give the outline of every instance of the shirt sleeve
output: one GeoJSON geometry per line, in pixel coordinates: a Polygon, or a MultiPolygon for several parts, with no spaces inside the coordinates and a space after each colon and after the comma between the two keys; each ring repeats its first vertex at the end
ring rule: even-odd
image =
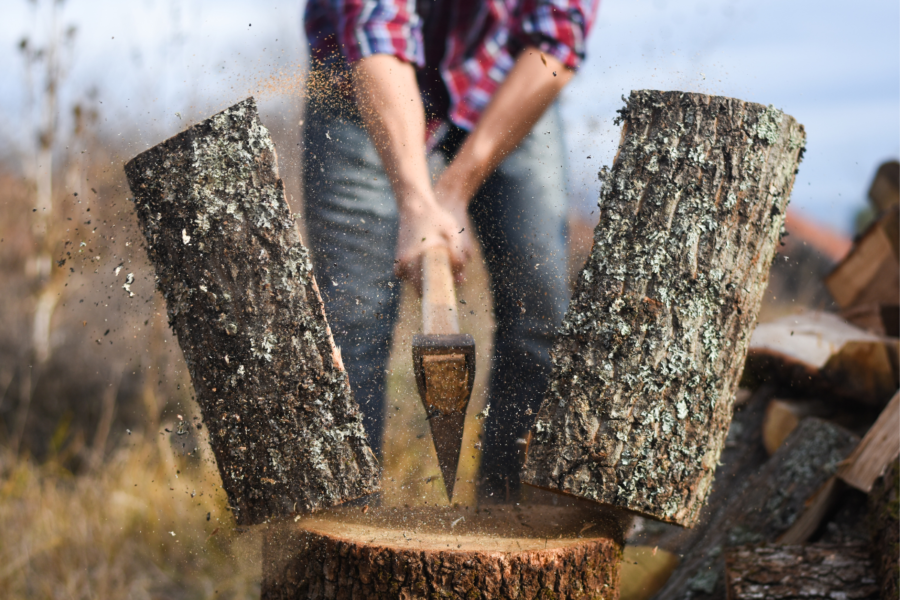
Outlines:
{"type": "Polygon", "coordinates": [[[424,56],[421,21],[415,10],[415,0],[346,0],[340,3],[337,37],[341,51],[350,63],[374,54],[388,54],[407,62],[421,66],[424,62],[424,56]]]}
{"type": "Polygon", "coordinates": [[[600,0],[525,0],[521,4],[511,29],[511,36],[518,50],[526,46],[533,46],[557,58],[568,68],[576,70],[585,57],[586,51],[586,38],[593,24],[600,0]]]}

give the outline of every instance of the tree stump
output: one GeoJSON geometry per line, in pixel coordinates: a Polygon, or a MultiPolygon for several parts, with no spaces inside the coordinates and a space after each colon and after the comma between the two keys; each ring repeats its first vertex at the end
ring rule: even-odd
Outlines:
{"type": "Polygon", "coordinates": [[[619,597],[619,571],[626,520],[595,509],[561,508],[546,506],[529,506],[480,509],[422,507],[411,509],[374,508],[366,511],[341,507],[293,524],[270,528],[264,541],[262,600],[349,598],[362,600],[439,598],[472,600],[579,599],[614,599],[619,597]]]}
{"type": "Polygon", "coordinates": [[[149,255],[157,274],[157,284],[167,301],[168,316],[183,351],[220,473],[238,524],[257,524],[270,517],[322,509],[378,490],[377,462],[369,447],[338,351],[334,347],[306,248],[302,244],[284,196],[283,183],[278,177],[275,147],[258,117],[254,100],[249,98],[137,156],[125,167],[149,255]]]}
{"type": "Polygon", "coordinates": [[[871,559],[865,544],[812,544],[807,546],[770,546],[744,547],[731,550],[726,554],[726,564],[728,584],[728,599],[733,600],[784,600],[801,598],[812,600],[832,600],[836,598],[859,600],[876,600],[880,598],[871,559]]]}
{"type": "Polygon", "coordinates": [[[647,517],[688,526],[694,525],[707,496],[730,422],[735,392],[783,226],[786,207],[806,137],[802,126],[779,110],[734,99],[676,92],[634,91],[620,114],[624,124],[620,148],[599,199],[600,216],[591,253],[577,280],[574,295],[552,354],[554,368],[550,386],[534,425],[523,474],[525,483],[630,510],[647,517]]]}

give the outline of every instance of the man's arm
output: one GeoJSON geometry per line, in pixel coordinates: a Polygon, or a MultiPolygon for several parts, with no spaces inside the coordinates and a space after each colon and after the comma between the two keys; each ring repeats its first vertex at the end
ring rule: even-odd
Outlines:
{"type": "Polygon", "coordinates": [[[398,273],[416,282],[418,259],[424,250],[435,245],[445,245],[450,249],[452,265],[459,271],[470,254],[472,242],[466,209],[471,199],[487,178],[528,133],[572,77],[573,72],[551,55],[544,55],[530,46],[521,52],[513,68],[489,104],[472,133],[467,137],[456,158],[444,172],[433,190],[429,176],[425,152],[425,116],[413,66],[389,55],[374,55],[359,60],[354,66],[354,87],[365,125],[379,152],[395,193],[400,213],[400,228],[397,251],[398,273]]]}
{"type": "Polygon", "coordinates": [[[445,246],[450,250],[451,262],[459,272],[469,256],[471,237],[460,235],[457,220],[447,209],[437,202],[428,170],[425,146],[425,114],[413,66],[393,56],[378,53],[361,59],[354,64],[354,90],[365,126],[379,153],[396,197],[400,216],[400,228],[396,253],[398,274],[417,283],[418,277],[418,260],[424,250],[433,246],[445,246]]]}
{"type": "Polygon", "coordinates": [[[565,67],[560,60],[549,54],[543,55],[534,47],[527,47],[519,55],[514,66],[489,103],[473,131],[469,135],[453,161],[443,173],[435,188],[439,203],[450,210],[463,223],[467,222],[466,209],[471,199],[489,176],[529,132],[573,76],[573,71],[565,67]]]}

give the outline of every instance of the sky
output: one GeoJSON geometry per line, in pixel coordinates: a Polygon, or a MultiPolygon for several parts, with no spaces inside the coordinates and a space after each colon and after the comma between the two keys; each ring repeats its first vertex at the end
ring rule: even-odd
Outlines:
{"type": "MultiPolygon", "coordinates": [[[[833,228],[851,233],[854,213],[865,205],[865,194],[878,163],[900,156],[900,4],[894,0],[858,0],[852,3],[829,0],[602,0],[595,27],[589,37],[587,61],[561,99],[570,153],[569,196],[574,207],[588,214],[598,194],[597,171],[612,160],[619,133],[612,120],[631,89],[679,90],[730,96],[780,108],[806,126],[809,143],[793,192],[792,206],[833,228]]],[[[77,29],[71,49],[65,53],[66,77],[60,90],[64,108],[76,101],[96,103],[107,135],[135,136],[135,146],[146,147],[184,128],[187,118],[199,119],[238,100],[278,72],[289,79],[303,68],[306,50],[300,23],[302,3],[222,0],[65,0],[58,8],[57,27],[77,29]]],[[[27,90],[27,73],[18,45],[25,36],[39,46],[51,28],[50,0],[4,0],[5,17],[0,26],[0,139],[13,144],[33,129],[37,113],[27,90]]],[[[294,87],[284,86],[284,102],[295,102],[294,87]]]]}

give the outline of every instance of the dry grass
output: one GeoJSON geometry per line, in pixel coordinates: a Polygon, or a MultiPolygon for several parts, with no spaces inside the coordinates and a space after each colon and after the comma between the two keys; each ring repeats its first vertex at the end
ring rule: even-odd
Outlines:
{"type": "Polygon", "coordinates": [[[99,471],[75,477],[52,459],[40,466],[29,460],[13,461],[9,454],[0,456],[0,598],[259,598],[260,559],[259,532],[236,533],[212,462],[174,453],[166,437],[143,439],[133,435],[134,443],[117,451],[99,471]]]}

